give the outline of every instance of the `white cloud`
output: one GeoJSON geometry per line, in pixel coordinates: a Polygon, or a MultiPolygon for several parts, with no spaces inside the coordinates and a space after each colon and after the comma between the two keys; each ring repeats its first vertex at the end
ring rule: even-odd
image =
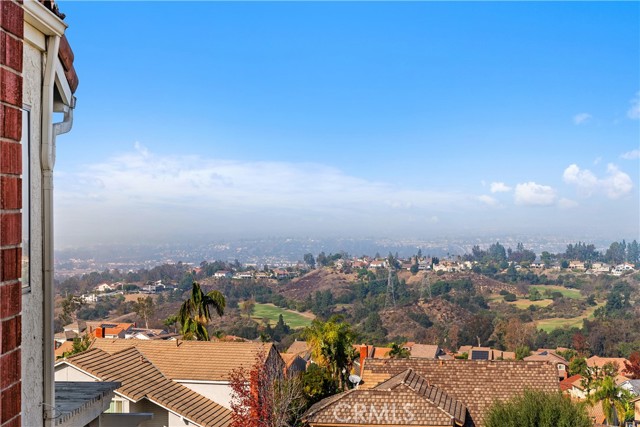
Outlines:
{"type": "Polygon", "coordinates": [[[540,206],[548,206],[554,204],[556,197],[556,192],[552,187],[538,184],[534,182],[529,182],[525,183],[516,184],[514,196],[515,203],[519,205],[540,206]]]}
{"type": "Polygon", "coordinates": [[[573,119],[574,124],[579,125],[587,123],[592,117],[592,115],[588,113],[579,113],[574,116],[573,119]]]}
{"type": "Polygon", "coordinates": [[[637,92],[635,97],[630,101],[631,106],[627,112],[627,115],[630,119],[635,120],[639,120],[640,118],[640,91],[638,92],[637,92]]]}
{"type": "Polygon", "coordinates": [[[122,235],[135,235],[141,230],[155,229],[160,233],[187,228],[191,230],[211,230],[230,233],[240,230],[249,234],[256,229],[263,232],[295,232],[299,230],[346,230],[378,230],[383,234],[388,227],[405,227],[415,221],[433,225],[439,218],[449,218],[451,212],[462,212],[477,206],[474,196],[455,191],[407,188],[384,182],[371,181],[350,175],[336,168],[318,164],[259,161],[223,160],[190,155],[158,155],[137,143],[130,152],[82,167],[79,172],[63,171],[56,175],[56,201],[61,230],[68,234],[95,233],[104,227],[104,234],[114,229],[122,235]]]}
{"type": "Polygon", "coordinates": [[[507,192],[511,191],[511,187],[508,186],[502,182],[492,182],[490,188],[491,193],[503,192],[507,192]]]}
{"type": "Polygon", "coordinates": [[[477,196],[477,200],[489,206],[497,206],[498,204],[498,200],[491,196],[487,195],[479,195],[481,196],[477,196]]]}
{"type": "Polygon", "coordinates": [[[576,201],[565,198],[562,198],[558,200],[558,206],[562,209],[570,209],[578,206],[578,204],[576,201]]]}
{"type": "Polygon", "coordinates": [[[563,179],[565,183],[575,185],[580,195],[586,197],[599,193],[606,195],[609,199],[616,199],[625,195],[631,191],[633,187],[633,183],[629,175],[619,170],[618,167],[612,164],[608,164],[607,169],[607,176],[603,178],[599,178],[588,169],[581,170],[575,163],[566,168],[563,174],[563,179]]]}
{"type": "Polygon", "coordinates": [[[623,153],[620,157],[627,160],[632,160],[639,159],[640,157],[640,149],[636,149],[623,153]]]}

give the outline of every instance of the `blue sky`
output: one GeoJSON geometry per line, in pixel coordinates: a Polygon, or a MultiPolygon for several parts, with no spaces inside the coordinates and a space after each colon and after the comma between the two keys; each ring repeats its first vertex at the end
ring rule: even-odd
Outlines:
{"type": "Polygon", "coordinates": [[[615,3],[409,2],[405,3],[281,2],[62,2],[80,81],[73,132],[59,139],[56,172],[58,245],[156,240],[300,235],[313,236],[427,237],[443,234],[522,233],[637,238],[640,219],[639,182],[640,6],[637,2],[615,3]]]}

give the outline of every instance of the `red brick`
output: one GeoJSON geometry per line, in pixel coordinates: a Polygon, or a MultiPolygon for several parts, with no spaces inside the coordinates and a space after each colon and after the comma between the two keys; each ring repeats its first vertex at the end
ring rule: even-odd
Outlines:
{"type": "Polygon", "coordinates": [[[0,177],[0,209],[22,209],[22,181],[20,177],[4,176],[0,177]]]}
{"type": "Polygon", "coordinates": [[[21,404],[21,383],[17,383],[8,389],[2,390],[1,394],[2,406],[0,412],[0,423],[4,424],[6,422],[19,415],[21,404]]]}
{"type": "Polygon", "coordinates": [[[20,110],[16,108],[4,105],[0,105],[0,137],[13,139],[17,142],[21,141],[22,127],[22,114],[20,110]]]}
{"type": "Polygon", "coordinates": [[[19,211],[14,213],[6,213],[0,214],[0,246],[19,245],[22,241],[22,215],[19,211]]]}
{"type": "Polygon", "coordinates": [[[4,141],[0,141],[0,173],[20,175],[22,172],[22,147],[19,143],[4,141]]]}
{"type": "MultiPolygon", "coordinates": [[[[2,68],[0,71],[0,100],[18,107],[22,107],[22,77],[10,70],[2,68]]],[[[1,3],[8,3],[3,0],[1,3]]]]}
{"type": "Polygon", "coordinates": [[[22,427],[21,422],[21,415],[16,416],[16,417],[9,421],[4,424],[1,425],[1,427],[22,427]]]}
{"type": "Polygon", "coordinates": [[[21,274],[21,248],[11,248],[2,250],[1,257],[2,260],[1,265],[2,268],[0,276],[0,281],[16,281],[20,278],[21,274]]]}
{"type": "Polygon", "coordinates": [[[18,4],[11,1],[0,0],[0,27],[13,34],[19,38],[23,38],[24,24],[24,12],[22,7],[18,4]]]}
{"type": "Polygon", "coordinates": [[[12,318],[2,321],[2,340],[1,345],[0,354],[5,354],[19,348],[21,344],[21,316],[17,316],[12,318]]]}
{"type": "Polygon", "coordinates": [[[0,64],[5,65],[19,72],[22,72],[23,58],[23,54],[22,50],[23,46],[22,41],[11,36],[5,32],[0,32],[0,64]]]}
{"type": "Polygon", "coordinates": [[[0,377],[0,389],[5,389],[19,381],[21,377],[20,373],[21,369],[21,353],[19,349],[4,355],[0,356],[0,371],[2,374],[0,377]]]}
{"type": "Polygon", "coordinates": [[[11,283],[0,285],[0,318],[8,318],[19,314],[21,310],[21,282],[16,281],[11,283]]]}

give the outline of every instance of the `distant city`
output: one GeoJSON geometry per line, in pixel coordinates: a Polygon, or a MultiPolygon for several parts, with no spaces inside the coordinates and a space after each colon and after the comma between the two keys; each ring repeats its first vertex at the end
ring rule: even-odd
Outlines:
{"type": "Polygon", "coordinates": [[[317,254],[322,251],[328,254],[344,252],[354,256],[365,254],[373,255],[377,253],[386,256],[389,252],[402,257],[412,256],[419,249],[426,255],[441,257],[454,257],[470,253],[474,244],[484,248],[498,241],[506,247],[515,248],[519,241],[539,255],[544,250],[552,253],[563,252],[568,244],[580,241],[594,244],[597,250],[605,250],[612,239],[596,238],[572,238],[564,236],[541,236],[531,237],[516,235],[494,236],[464,237],[428,239],[363,239],[291,238],[279,237],[256,239],[242,239],[212,242],[207,244],[180,243],[123,245],[97,245],[85,247],[60,249],[55,252],[55,269],[57,277],[65,277],[95,271],[103,271],[107,269],[132,270],[143,268],[151,268],[160,264],[181,262],[197,265],[203,261],[220,260],[230,262],[237,260],[242,264],[260,267],[266,264],[273,267],[289,267],[301,261],[305,253],[317,254]]]}

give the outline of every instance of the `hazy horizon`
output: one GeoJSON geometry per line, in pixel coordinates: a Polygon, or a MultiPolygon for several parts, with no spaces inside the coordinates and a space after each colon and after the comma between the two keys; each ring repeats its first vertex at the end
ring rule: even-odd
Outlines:
{"type": "Polygon", "coordinates": [[[179,242],[273,236],[426,238],[430,236],[525,235],[595,236],[613,240],[640,237],[640,39],[640,3],[389,3],[61,2],[80,80],[73,132],[58,138],[55,178],[56,247],[145,242],[179,242]],[[118,31],[112,31],[109,15],[118,16],[118,31]]]}

